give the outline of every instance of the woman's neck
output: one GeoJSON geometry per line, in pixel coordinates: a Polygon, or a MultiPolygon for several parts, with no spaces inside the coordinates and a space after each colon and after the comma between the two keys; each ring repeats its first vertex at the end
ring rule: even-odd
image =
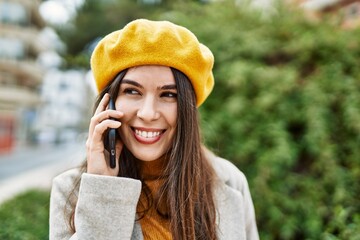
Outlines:
{"type": "Polygon", "coordinates": [[[152,180],[162,178],[164,177],[164,174],[163,174],[166,167],[166,159],[163,157],[156,160],[150,161],[146,161],[138,160],[138,164],[141,177],[145,180],[152,180]]]}

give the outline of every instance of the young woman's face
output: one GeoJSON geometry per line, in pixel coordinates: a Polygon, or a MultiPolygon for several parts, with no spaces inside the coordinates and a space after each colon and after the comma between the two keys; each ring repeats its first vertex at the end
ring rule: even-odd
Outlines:
{"type": "Polygon", "coordinates": [[[125,145],[132,153],[137,158],[144,161],[152,161],[161,158],[168,149],[172,141],[176,131],[177,111],[177,91],[174,77],[170,68],[164,66],[149,65],[130,68],[126,73],[120,85],[118,96],[115,103],[116,109],[124,113],[124,117],[121,120],[122,124],[119,131],[122,140],[125,145]]]}

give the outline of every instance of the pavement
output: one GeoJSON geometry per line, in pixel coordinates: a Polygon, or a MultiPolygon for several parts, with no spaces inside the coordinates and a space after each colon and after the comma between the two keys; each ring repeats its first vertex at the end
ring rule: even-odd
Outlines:
{"type": "Polygon", "coordinates": [[[34,148],[32,147],[18,147],[11,154],[5,155],[0,155],[0,204],[7,200],[11,199],[17,195],[30,189],[42,189],[49,190],[51,189],[52,179],[59,174],[69,169],[80,165],[85,160],[85,144],[80,142],[75,142],[71,144],[58,146],[46,146],[34,148]]]}

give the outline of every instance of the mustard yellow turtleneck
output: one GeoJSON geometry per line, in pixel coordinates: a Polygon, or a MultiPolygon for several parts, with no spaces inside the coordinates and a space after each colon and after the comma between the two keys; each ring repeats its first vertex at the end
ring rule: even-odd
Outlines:
{"type": "MultiPolygon", "coordinates": [[[[140,202],[144,204],[138,204],[137,208],[137,212],[143,212],[144,210],[149,208],[145,213],[144,217],[140,219],[142,230],[144,236],[144,240],[163,240],[172,239],[170,228],[170,224],[169,219],[164,217],[160,215],[156,209],[156,205],[152,199],[150,202],[152,206],[148,207],[149,203],[146,196],[144,192],[142,192],[140,198],[140,202]]],[[[158,190],[165,181],[165,177],[161,177],[161,173],[165,166],[165,163],[163,159],[148,162],[144,161],[139,161],[141,175],[145,183],[151,192],[152,196],[156,195],[158,190]]],[[[166,209],[166,203],[160,202],[158,207],[161,209],[166,209]]]]}

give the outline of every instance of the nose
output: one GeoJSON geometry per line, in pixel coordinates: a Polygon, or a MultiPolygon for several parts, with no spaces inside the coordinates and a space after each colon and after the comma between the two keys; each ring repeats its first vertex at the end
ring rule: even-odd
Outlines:
{"type": "Polygon", "coordinates": [[[140,104],[139,107],[137,114],[137,118],[138,117],[144,121],[149,122],[159,119],[160,115],[159,111],[158,113],[157,105],[155,100],[152,96],[148,96],[143,99],[140,104]]]}

